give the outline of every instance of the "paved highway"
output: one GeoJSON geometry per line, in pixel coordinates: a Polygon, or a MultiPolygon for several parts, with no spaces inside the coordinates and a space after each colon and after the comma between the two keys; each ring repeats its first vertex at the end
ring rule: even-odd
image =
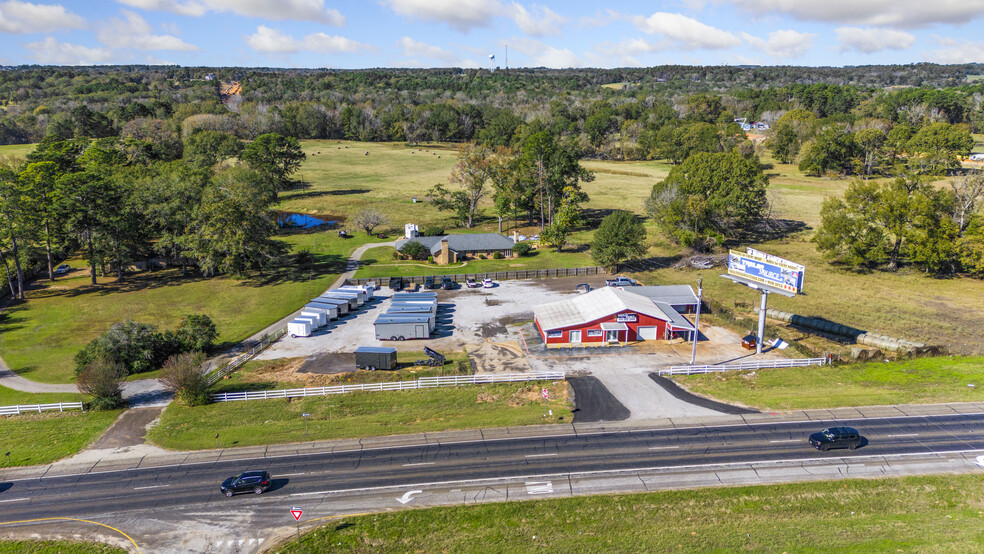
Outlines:
{"type": "MultiPolygon", "coordinates": [[[[456,494],[462,497],[507,483],[524,485],[526,494],[552,494],[558,477],[599,474],[680,472],[763,463],[795,465],[851,465],[852,459],[934,456],[941,453],[983,453],[984,414],[841,420],[835,424],[856,426],[868,442],[856,451],[838,450],[822,453],[809,446],[807,435],[835,422],[797,422],[711,426],[467,442],[371,449],[275,458],[258,458],[0,482],[0,521],[55,517],[86,518],[128,523],[144,543],[163,549],[188,519],[213,522],[219,535],[225,519],[227,529],[260,533],[285,526],[288,505],[308,505],[308,515],[325,516],[349,509],[364,500],[366,509],[398,508],[402,503],[412,505],[453,503],[456,494]],[[275,478],[274,487],[264,495],[242,495],[229,499],[219,493],[218,486],[222,479],[245,469],[267,469],[275,478]],[[157,534],[139,521],[152,518],[172,533],[157,534]],[[412,502],[426,497],[431,490],[454,493],[439,500],[412,502]],[[367,497],[386,499],[385,505],[366,501],[367,497]]],[[[574,484],[564,484],[565,490],[574,491],[574,484]]]]}

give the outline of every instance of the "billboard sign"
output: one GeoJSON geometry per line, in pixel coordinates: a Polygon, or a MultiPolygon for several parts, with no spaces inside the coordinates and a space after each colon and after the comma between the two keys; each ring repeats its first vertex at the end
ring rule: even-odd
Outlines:
{"type": "Polygon", "coordinates": [[[794,293],[802,293],[805,266],[762,252],[749,248],[745,254],[734,250],[730,251],[728,262],[728,274],[739,277],[774,288],[794,293]]]}

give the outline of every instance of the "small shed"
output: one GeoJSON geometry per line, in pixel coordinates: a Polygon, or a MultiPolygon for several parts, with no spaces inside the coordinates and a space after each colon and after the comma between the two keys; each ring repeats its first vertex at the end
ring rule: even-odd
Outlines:
{"type": "Polygon", "coordinates": [[[374,324],[376,336],[377,340],[392,340],[425,339],[430,338],[430,322],[432,318],[425,315],[400,317],[396,316],[381,315],[376,320],[374,324]]]}
{"type": "Polygon", "coordinates": [[[355,364],[357,369],[363,369],[374,370],[378,369],[385,370],[391,370],[396,368],[397,364],[397,352],[395,348],[389,347],[358,347],[355,352],[355,364]]]}

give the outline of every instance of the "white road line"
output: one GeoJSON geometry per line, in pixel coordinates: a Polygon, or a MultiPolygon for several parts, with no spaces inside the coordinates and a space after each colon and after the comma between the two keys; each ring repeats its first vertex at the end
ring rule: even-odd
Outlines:
{"type": "Polygon", "coordinates": [[[303,472],[298,473],[279,474],[273,477],[282,477],[293,476],[304,475],[307,473],[303,472]]]}
{"type": "Polygon", "coordinates": [[[433,465],[437,462],[422,462],[418,463],[415,463],[403,464],[403,467],[426,466],[429,465],[433,465]]]}
{"type": "Polygon", "coordinates": [[[909,433],[907,434],[891,434],[885,436],[887,437],[907,437],[918,436],[918,433],[909,433]]]}
{"type": "Polygon", "coordinates": [[[678,445],[674,446],[662,446],[650,447],[649,450],[659,450],[674,449],[678,449],[681,447],[678,445]]]}
{"type": "Polygon", "coordinates": [[[13,499],[10,499],[0,500],[0,502],[11,502],[20,501],[29,500],[29,498],[17,498],[13,499]]]}
{"type": "Polygon", "coordinates": [[[295,493],[290,494],[289,496],[299,496],[320,495],[327,495],[332,493],[334,491],[319,491],[317,492],[295,493]]]}
{"type": "Polygon", "coordinates": [[[529,458],[534,457],[547,457],[556,456],[559,454],[557,453],[547,453],[543,454],[539,454],[527,455],[525,457],[529,458]]]}
{"type": "Polygon", "coordinates": [[[802,439],[789,439],[785,440],[771,440],[768,442],[773,443],[777,443],[798,442],[802,442],[802,439]]]}
{"type": "Polygon", "coordinates": [[[134,490],[148,489],[159,488],[168,487],[172,485],[155,485],[153,486],[134,487],[134,490]]]}

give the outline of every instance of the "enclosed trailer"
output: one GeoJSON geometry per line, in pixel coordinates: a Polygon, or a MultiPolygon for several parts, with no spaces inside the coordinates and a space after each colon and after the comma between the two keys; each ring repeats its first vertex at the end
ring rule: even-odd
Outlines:
{"type": "Polygon", "coordinates": [[[406,300],[435,299],[437,298],[437,293],[430,291],[424,291],[420,292],[397,292],[392,295],[393,300],[403,299],[406,300]]]}
{"type": "Polygon", "coordinates": [[[385,370],[391,370],[396,368],[397,364],[397,352],[395,348],[389,347],[358,347],[355,352],[355,364],[357,369],[363,369],[374,370],[378,369],[385,370]]]}
{"type": "Polygon", "coordinates": [[[327,293],[314,300],[319,302],[330,301],[344,301],[348,306],[349,311],[355,311],[358,307],[358,301],[355,295],[345,296],[341,294],[331,293],[327,293]]]}
{"type": "Polygon", "coordinates": [[[315,318],[316,326],[319,327],[324,326],[327,322],[327,316],[324,310],[316,309],[308,309],[304,308],[301,312],[299,317],[306,318],[315,318]]]}
{"type": "Polygon", "coordinates": [[[365,293],[368,299],[370,300],[374,298],[375,287],[367,285],[344,285],[340,287],[339,286],[339,290],[359,290],[365,293]]]}
{"type": "Polygon", "coordinates": [[[364,295],[356,291],[340,291],[335,289],[326,292],[321,296],[324,297],[351,298],[356,300],[356,306],[360,306],[365,303],[364,295]]]}
{"type": "Polygon", "coordinates": [[[322,305],[336,308],[340,316],[347,314],[351,311],[350,306],[350,301],[347,299],[320,297],[313,300],[309,305],[322,305]]]}
{"type": "Polygon", "coordinates": [[[288,334],[292,337],[307,337],[311,335],[313,329],[312,326],[312,321],[309,319],[294,319],[288,323],[288,334]]]}
{"type": "Polygon", "coordinates": [[[322,310],[325,314],[326,320],[334,320],[338,318],[339,314],[339,306],[334,304],[330,304],[318,302],[312,302],[301,308],[304,310],[322,310]]]}
{"type": "Polygon", "coordinates": [[[432,314],[437,314],[437,302],[417,301],[394,301],[387,310],[388,312],[393,308],[401,308],[408,307],[426,310],[427,311],[432,314]]]}
{"type": "Polygon", "coordinates": [[[415,321],[421,318],[426,318],[429,332],[433,332],[436,328],[436,316],[427,312],[409,313],[392,313],[388,312],[379,317],[386,317],[394,320],[403,319],[410,319],[415,321]]]}
{"type": "Polygon", "coordinates": [[[368,302],[371,298],[366,291],[360,289],[342,288],[335,289],[331,289],[327,292],[334,293],[350,293],[358,295],[360,305],[368,302]]]}
{"type": "Polygon", "coordinates": [[[387,308],[386,314],[414,313],[433,314],[435,313],[428,305],[417,303],[410,303],[406,304],[400,303],[394,303],[387,308]]]}
{"type": "Polygon", "coordinates": [[[306,320],[310,321],[312,333],[320,327],[319,322],[319,318],[314,315],[302,315],[295,316],[294,321],[301,321],[306,320]]]}
{"type": "Polygon", "coordinates": [[[376,319],[374,326],[377,340],[396,340],[419,339],[426,339],[430,337],[430,318],[425,315],[417,316],[407,316],[401,317],[382,315],[376,319]]]}

